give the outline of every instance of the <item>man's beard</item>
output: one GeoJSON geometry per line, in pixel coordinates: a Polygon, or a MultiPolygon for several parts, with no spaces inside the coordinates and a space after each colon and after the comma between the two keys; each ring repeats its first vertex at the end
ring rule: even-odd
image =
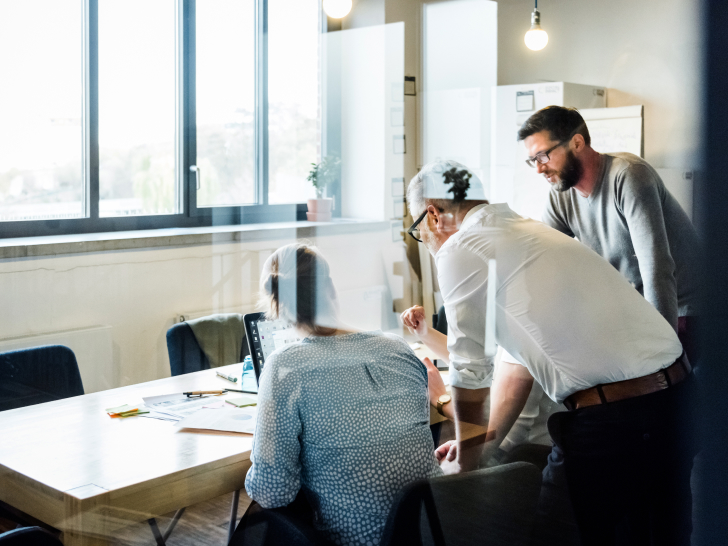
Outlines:
{"type": "Polygon", "coordinates": [[[553,187],[559,192],[563,192],[567,191],[576,185],[582,177],[584,169],[580,160],[576,158],[572,150],[568,150],[566,158],[566,162],[563,168],[558,174],[558,182],[553,183],[553,187]]]}

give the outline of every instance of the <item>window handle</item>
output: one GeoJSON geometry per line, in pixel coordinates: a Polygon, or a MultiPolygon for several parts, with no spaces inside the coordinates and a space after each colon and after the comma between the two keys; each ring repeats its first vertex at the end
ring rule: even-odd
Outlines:
{"type": "Polygon", "coordinates": [[[195,165],[191,165],[189,168],[190,172],[194,172],[195,173],[196,181],[196,190],[200,190],[201,186],[201,182],[200,178],[201,176],[201,172],[199,168],[195,165]]]}

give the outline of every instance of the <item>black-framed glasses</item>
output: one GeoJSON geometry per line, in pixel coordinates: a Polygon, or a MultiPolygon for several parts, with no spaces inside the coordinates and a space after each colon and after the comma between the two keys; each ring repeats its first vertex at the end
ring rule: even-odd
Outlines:
{"type": "Polygon", "coordinates": [[[526,163],[533,168],[538,164],[546,164],[550,159],[549,154],[558,147],[566,143],[570,142],[571,138],[560,142],[555,145],[549,149],[538,153],[534,156],[526,159],[526,163]]]}
{"type": "Polygon", "coordinates": [[[425,210],[413,224],[408,228],[407,233],[412,236],[415,240],[419,242],[423,242],[420,236],[420,231],[418,226],[423,220],[428,212],[426,208],[425,210]]]}

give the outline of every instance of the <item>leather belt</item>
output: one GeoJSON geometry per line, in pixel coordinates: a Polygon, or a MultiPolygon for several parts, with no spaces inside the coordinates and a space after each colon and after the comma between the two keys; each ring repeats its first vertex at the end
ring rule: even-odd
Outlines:
{"type": "Polygon", "coordinates": [[[563,403],[569,411],[595,405],[619,401],[664,390],[681,382],[691,373],[692,368],[684,352],[681,356],[669,367],[649,375],[628,380],[600,385],[573,393],[563,403]]]}

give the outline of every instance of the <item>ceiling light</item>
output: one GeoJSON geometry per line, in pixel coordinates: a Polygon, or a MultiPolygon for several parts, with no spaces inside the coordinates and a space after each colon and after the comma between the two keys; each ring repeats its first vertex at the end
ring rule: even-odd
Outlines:
{"type": "Polygon", "coordinates": [[[543,49],[548,44],[548,35],[540,26],[540,13],[537,8],[538,0],[535,0],[535,8],[531,16],[531,26],[530,30],[526,32],[524,39],[526,46],[530,49],[536,51],[543,49]]]}
{"type": "Polygon", "coordinates": [[[323,0],[323,8],[328,17],[337,19],[345,17],[350,11],[352,7],[352,0],[323,0]]]}

